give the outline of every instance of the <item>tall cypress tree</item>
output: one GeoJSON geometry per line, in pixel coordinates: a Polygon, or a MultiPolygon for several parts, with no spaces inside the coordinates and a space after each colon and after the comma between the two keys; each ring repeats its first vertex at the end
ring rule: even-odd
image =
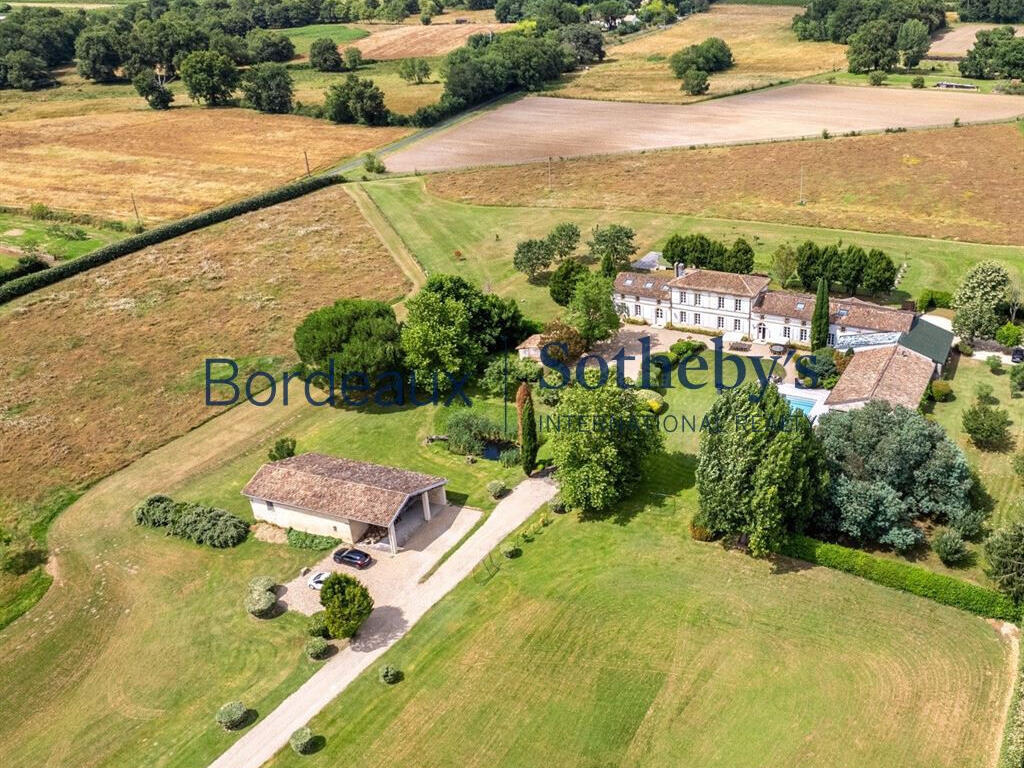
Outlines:
{"type": "Polygon", "coordinates": [[[524,381],[517,395],[517,404],[519,412],[519,432],[522,469],[528,477],[536,467],[536,459],[539,447],[534,406],[530,388],[524,381]]]}
{"type": "Polygon", "coordinates": [[[811,326],[811,350],[817,350],[828,346],[829,324],[829,301],[827,281],[823,278],[819,278],[814,310],[812,315],[811,326]]]}

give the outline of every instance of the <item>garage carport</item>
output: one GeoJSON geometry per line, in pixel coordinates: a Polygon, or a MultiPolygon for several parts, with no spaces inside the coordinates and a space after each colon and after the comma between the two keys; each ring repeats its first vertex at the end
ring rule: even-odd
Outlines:
{"type": "Polygon", "coordinates": [[[360,540],[371,525],[387,530],[388,548],[394,555],[401,544],[395,522],[404,510],[406,518],[417,507],[424,520],[431,520],[432,509],[448,504],[445,489],[446,479],[399,468],[314,453],[308,453],[263,465],[244,488],[242,494],[250,500],[255,518],[285,528],[292,528],[314,534],[331,536],[352,544],[360,540]]]}

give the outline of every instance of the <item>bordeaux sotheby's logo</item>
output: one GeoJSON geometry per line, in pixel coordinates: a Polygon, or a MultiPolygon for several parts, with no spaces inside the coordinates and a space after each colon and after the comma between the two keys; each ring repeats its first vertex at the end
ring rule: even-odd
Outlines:
{"type": "MultiPolygon", "coordinates": [[[[206,406],[233,406],[243,399],[256,406],[272,405],[280,397],[280,404],[288,406],[295,397],[291,386],[299,386],[306,402],[314,406],[351,406],[403,407],[460,403],[467,406],[472,404],[466,390],[470,385],[469,377],[463,374],[435,371],[425,378],[393,371],[370,375],[364,372],[337,372],[332,360],[328,369],[302,373],[287,370],[278,375],[262,370],[251,371],[239,384],[240,367],[235,360],[228,358],[208,358],[205,362],[206,406]],[[214,398],[214,386],[230,388],[231,397],[214,398]],[[214,366],[229,366],[227,375],[215,374],[214,366]]],[[[700,390],[712,382],[717,390],[730,390],[741,386],[747,378],[749,363],[760,386],[750,401],[758,402],[771,382],[777,365],[784,369],[794,357],[796,350],[788,349],[786,355],[767,358],[724,353],[721,337],[712,338],[712,361],[694,352],[675,363],[665,354],[651,352],[651,339],[645,336],[640,339],[639,374],[634,384],[627,379],[625,363],[637,361],[637,356],[628,354],[624,347],[608,359],[594,354],[585,355],[571,368],[557,358],[557,353],[568,354],[566,345],[552,341],[541,350],[541,374],[538,385],[542,389],[561,389],[574,383],[582,388],[595,389],[607,385],[614,365],[614,384],[623,389],[675,388],[677,384],[685,389],[700,390]],[[713,375],[692,380],[693,374],[709,372],[713,375]]],[[[796,357],[795,365],[798,376],[809,379],[812,387],[817,385],[818,374],[813,367],[813,354],[796,357]]]]}

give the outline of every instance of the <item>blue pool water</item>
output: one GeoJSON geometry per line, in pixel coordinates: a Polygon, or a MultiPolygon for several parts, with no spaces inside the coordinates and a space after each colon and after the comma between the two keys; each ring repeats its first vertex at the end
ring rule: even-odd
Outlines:
{"type": "Polygon", "coordinates": [[[790,395],[784,395],[785,400],[788,402],[793,409],[803,412],[806,416],[810,417],[810,414],[815,405],[815,401],[811,399],[803,398],[790,395]]]}

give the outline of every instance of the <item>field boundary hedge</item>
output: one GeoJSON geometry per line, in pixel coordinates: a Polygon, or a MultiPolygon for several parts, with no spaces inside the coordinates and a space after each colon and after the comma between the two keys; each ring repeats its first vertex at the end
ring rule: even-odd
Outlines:
{"type": "Polygon", "coordinates": [[[780,554],[842,571],[893,588],[923,597],[982,616],[1016,623],[1020,617],[1020,611],[1010,598],[998,592],[917,566],[876,557],[868,553],[834,544],[826,543],[805,536],[795,536],[781,548],[780,554]]]}
{"type": "Polygon", "coordinates": [[[314,176],[172,222],[124,239],[68,262],[12,280],[0,286],[0,305],[7,302],[142,249],[250,212],[294,199],[344,181],[344,176],[314,176]]]}

